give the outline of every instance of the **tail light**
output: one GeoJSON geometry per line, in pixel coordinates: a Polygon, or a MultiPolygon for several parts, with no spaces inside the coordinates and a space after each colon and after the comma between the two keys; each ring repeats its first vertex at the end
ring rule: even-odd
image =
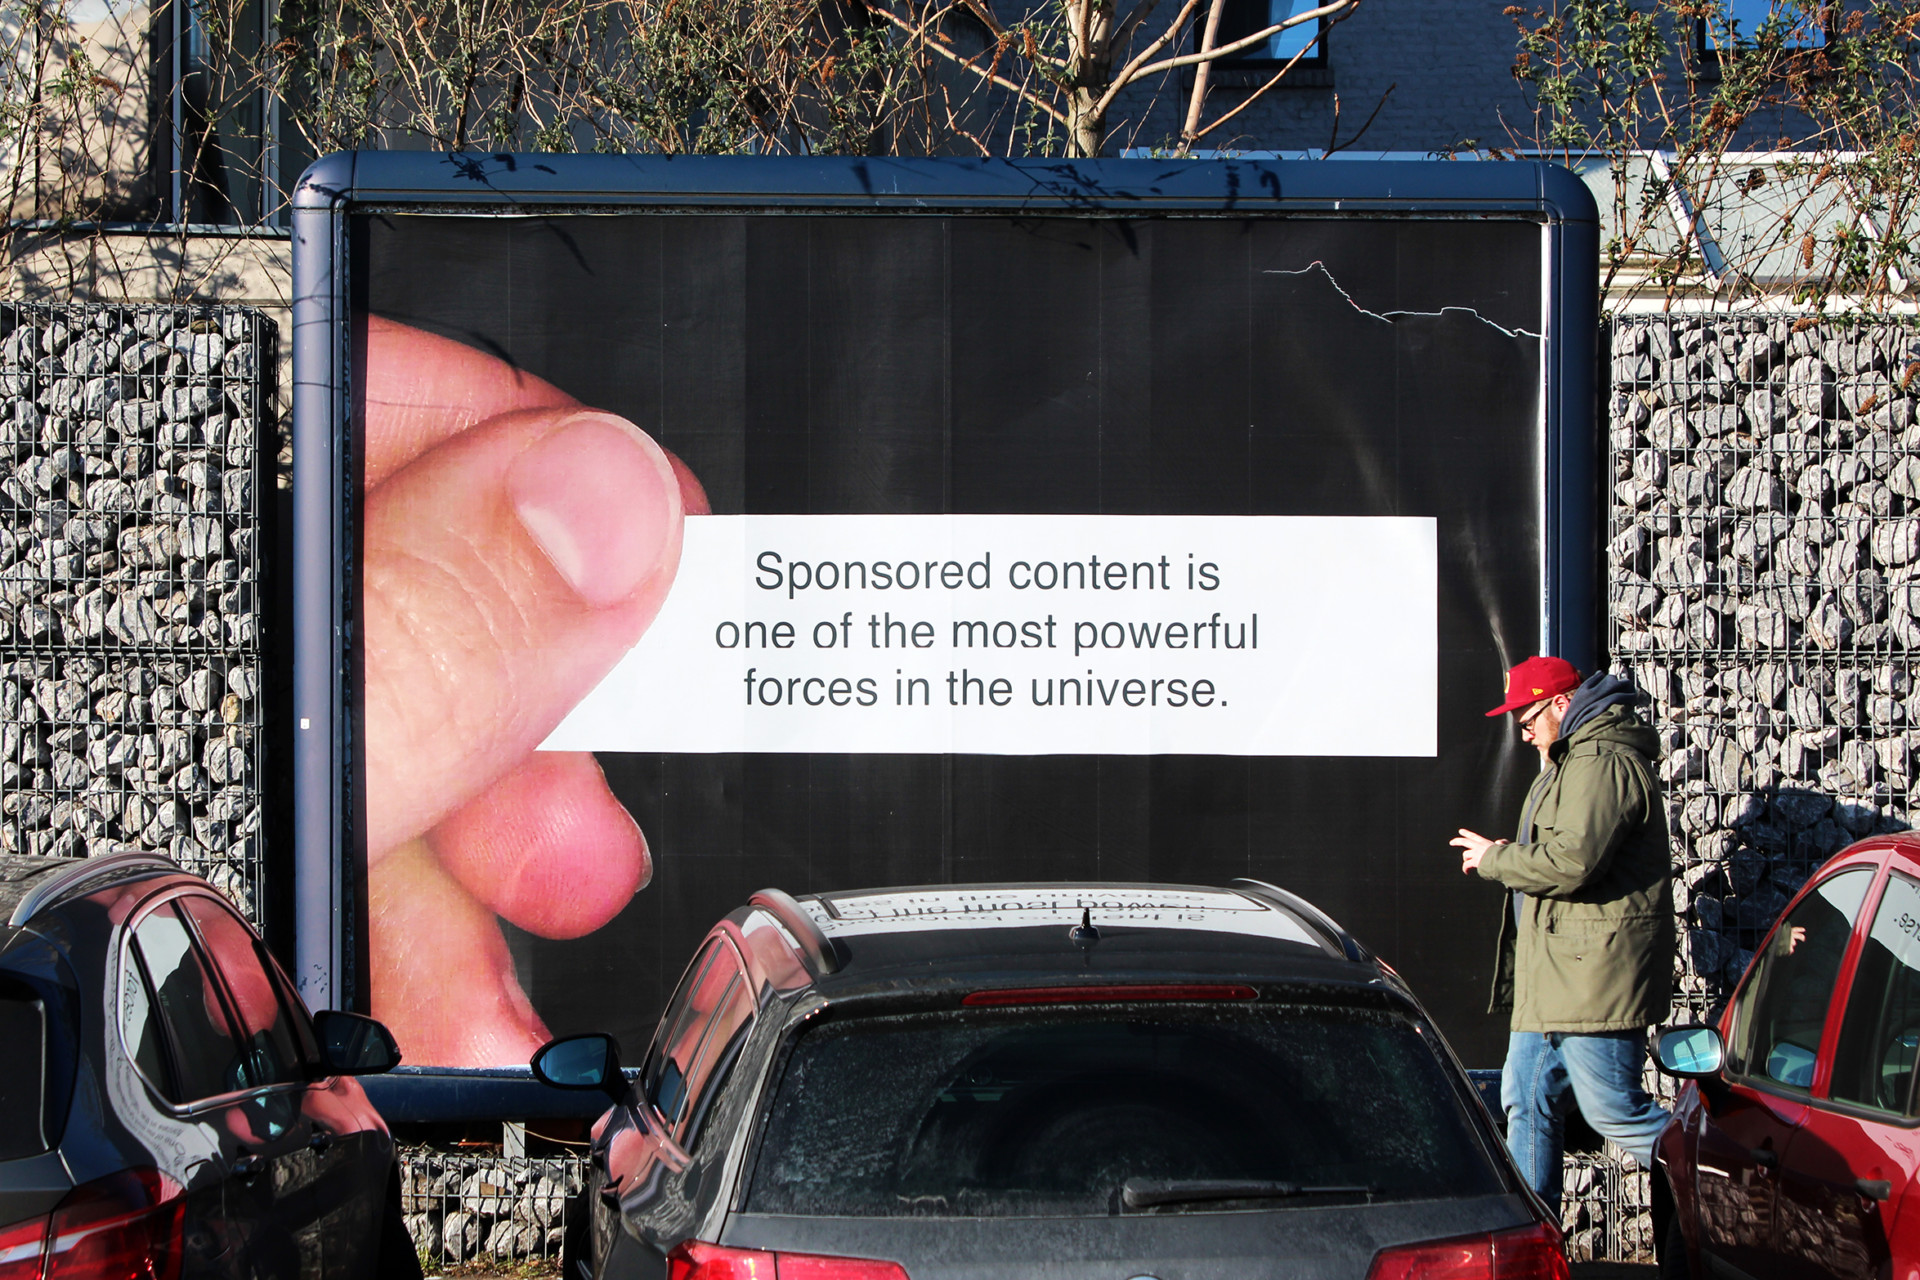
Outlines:
{"type": "Polygon", "coordinates": [[[1384,1249],[1375,1255],[1367,1280],[1567,1280],[1569,1273],[1559,1231],[1546,1222],[1532,1227],[1488,1234],[1479,1234],[1384,1249]]]}
{"type": "Polygon", "coordinates": [[[668,1280],[909,1280],[907,1272],[896,1263],[879,1260],[728,1248],[697,1241],[683,1241],[668,1257],[668,1280]]]}
{"type": "Polygon", "coordinates": [[[41,1280],[47,1224],[46,1218],[38,1217],[0,1228],[0,1280],[41,1280]]]}
{"type": "Polygon", "coordinates": [[[76,1187],[56,1206],[47,1225],[44,1245],[46,1280],[178,1280],[182,1265],[185,1199],[180,1186],[155,1169],[126,1170],[76,1187]]]}
{"type": "Polygon", "coordinates": [[[47,1218],[36,1218],[0,1229],[0,1280],[177,1280],[182,1269],[185,1201],[181,1188],[158,1170],[146,1168],[123,1171],[76,1187],[63,1198],[47,1218]]]}

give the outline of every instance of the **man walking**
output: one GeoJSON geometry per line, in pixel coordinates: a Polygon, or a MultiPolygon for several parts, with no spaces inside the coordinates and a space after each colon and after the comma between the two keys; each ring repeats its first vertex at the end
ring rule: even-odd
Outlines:
{"type": "Polygon", "coordinates": [[[1542,770],[1527,795],[1514,841],[1496,840],[1462,828],[1451,843],[1462,851],[1462,869],[1510,889],[1500,931],[1491,1010],[1511,1009],[1510,1042],[1501,1082],[1510,1151],[1532,1187],[1559,1214],[1564,1118],[1574,1104],[1594,1129],[1650,1169],[1653,1141],[1668,1117],[1642,1087],[1647,1027],[1666,1019],[1670,1005],[1675,941],[1667,821],[1654,766],[1659,739],[1630,708],[1640,697],[1627,680],[1602,672],[1582,681],[1573,665],[1554,657],[1531,657],[1509,671],[1505,701],[1487,715],[1514,713],[1521,733],[1540,753],[1542,770]]]}

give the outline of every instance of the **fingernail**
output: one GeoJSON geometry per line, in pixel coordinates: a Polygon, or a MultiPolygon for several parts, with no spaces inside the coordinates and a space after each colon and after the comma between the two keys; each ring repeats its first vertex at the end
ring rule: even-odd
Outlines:
{"type": "Polygon", "coordinates": [[[535,442],[512,464],[507,477],[508,496],[519,520],[562,577],[592,607],[607,607],[628,598],[653,574],[672,538],[679,513],[678,483],[670,463],[658,445],[632,424],[610,414],[590,413],[577,416],[535,442]]]}

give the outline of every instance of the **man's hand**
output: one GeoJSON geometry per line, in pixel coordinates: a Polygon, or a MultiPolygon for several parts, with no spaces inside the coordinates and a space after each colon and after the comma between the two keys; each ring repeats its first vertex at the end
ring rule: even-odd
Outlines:
{"type": "Polygon", "coordinates": [[[1461,850],[1462,874],[1476,872],[1488,848],[1509,842],[1503,839],[1497,840],[1489,838],[1462,827],[1449,844],[1461,850]]]}
{"type": "Polygon", "coordinates": [[[548,1034],[518,983],[496,916],[546,938],[578,937],[610,920],[651,876],[648,845],[588,753],[537,753],[535,748],[643,634],[673,584],[685,515],[706,512],[705,494],[685,466],[624,419],[582,406],[558,389],[472,348],[376,317],[369,322],[365,360],[363,558],[369,939],[374,1014],[389,1026],[410,1062],[476,1067],[524,1063],[548,1034]]]}

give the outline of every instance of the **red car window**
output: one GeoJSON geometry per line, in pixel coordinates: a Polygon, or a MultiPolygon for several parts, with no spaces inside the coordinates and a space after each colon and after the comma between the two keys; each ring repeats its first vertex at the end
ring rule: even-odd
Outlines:
{"type": "Polygon", "coordinates": [[[219,989],[186,926],[169,902],[150,912],[133,928],[134,940],[151,987],[129,975],[122,1008],[123,1032],[128,1050],[170,1101],[183,1105],[247,1087],[238,1072],[238,1056],[219,989]],[[145,1002],[149,990],[156,1010],[145,1002]],[[154,1077],[163,1062],[170,1068],[154,1077]]]}
{"type": "Polygon", "coordinates": [[[699,1120],[709,1093],[723,1082],[735,1056],[733,1051],[744,1038],[752,1019],[753,1007],[745,974],[738,974],[722,994],[716,1016],[709,1021],[694,1063],[689,1071],[681,1131],[675,1136],[689,1150],[696,1135],[692,1128],[699,1120]]]}
{"type": "Polygon", "coordinates": [[[1859,909],[1876,873],[1873,868],[1852,868],[1829,877],[1804,898],[1782,919],[1735,1000],[1728,1055],[1728,1074],[1804,1091],[1811,1087],[1825,1021],[1834,994],[1835,982],[1859,909]]]}
{"type": "Polygon", "coordinates": [[[122,969],[122,986],[119,1009],[122,1038],[127,1052],[141,1073],[163,1097],[176,1102],[183,1096],[173,1078],[165,1032],[155,1011],[155,999],[136,955],[129,951],[122,969]]]}
{"type": "Polygon", "coordinates": [[[207,896],[191,894],[178,898],[177,905],[192,920],[232,995],[244,1049],[243,1070],[248,1088],[305,1081],[300,1039],[293,1025],[294,1013],[285,1007],[268,972],[256,937],[231,911],[207,896]]]}
{"type": "Polygon", "coordinates": [[[1858,960],[1837,1043],[1830,1092],[1833,1098],[1901,1115],[1913,1113],[1913,1085],[1916,1057],[1920,1055],[1920,882],[1897,872],[1890,875],[1858,960]]]}
{"type": "Polygon", "coordinates": [[[667,1123],[673,1125],[684,1112],[687,1099],[688,1072],[692,1067],[707,1023],[739,967],[726,943],[717,938],[710,940],[693,962],[662,1018],[650,1056],[647,1071],[647,1097],[667,1123]]]}

